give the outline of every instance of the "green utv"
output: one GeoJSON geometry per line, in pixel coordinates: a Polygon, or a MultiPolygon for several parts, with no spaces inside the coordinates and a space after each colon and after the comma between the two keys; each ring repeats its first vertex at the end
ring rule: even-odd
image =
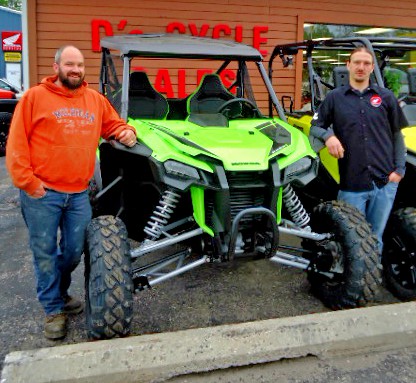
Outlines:
{"type": "MultiPolygon", "coordinates": [[[[406,175],[400,183],[394,206],[383,237],[384,247],[382,257],[384,276],[387,288],[398,298],[402,300],[416,299],[416,167],[416,68],[411,68],[410,64],[416,53],[416,39],[407,38],[359,37],[350,37],[325,40],[310,40],[276,46],[271,56],[268,69],[270,80],[273,76],[273,61],[278,57],[282,60],[283,66],[288,68],[295,56],[303,61],[303,85],[302,90],[305,104],[301,110],[294,110],[291,96],[282,96],[282,105],[289,123],[308,135],[313,115],[328,92],[336,87],[348,84],[349,76],[345,63],[352,50],[359,46],[366,46],[375,56],[375,67],[371,81],[382,87],[387,86],[396,94],[409,123],[409,127],[402,130],[407,148],[406,175]]],[[[318,176],[304,188],[296,189],[305,206],[311,206],[326,200],[334,199],[337,195],[339,181],[338,162],[334,157],[330,156],[327,149],[318,144],[315,149],[319,152],[320,162],[318,176]]]]}
{"type": "Polygon", "coordinates": [[[95,193],[93,197],[95,216],[88,229],[86,251],[86,318],[89,337],[95,339],[123,336],[129,334],[133,313],[133,294],[207,263],[232,261],[242,257],[268,257],[271,261],[305,270],[313,290],[330,307],[338,309],[361,306],[374,299],[380,280],[376,242],[363,216],[343,203],[332,201],[320,203],[309,215],[292,187],[302,188],[317,176],[319,161],[306,136],[288,123],[274,92],[259,52],[252,47],[225,40],[200,38],[175,34],[109,36],[102,39],[101,91],[119,112],[137,130],[137,143],[132,149],[115,142],[102,142],[99,147],[99,161],[94,178],[95,193]],[[209,71],[188,96],[180,98],[166,98],[154,89],[144,68],[189,68],[186,73],[195,73],[202,65],[209,71]],[[274,109],[266,116],[260,106],[267,110],[269,98],[274,109]]]}

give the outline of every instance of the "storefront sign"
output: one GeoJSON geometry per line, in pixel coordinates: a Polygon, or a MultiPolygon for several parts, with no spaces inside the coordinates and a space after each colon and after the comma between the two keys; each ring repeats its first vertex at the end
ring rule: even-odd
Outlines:
{"type": "Polygon", "coordinates": [[[22,58],[22,56],[21,52],[5,52],[4,55],[4,61],[7,62],[21,62],[22,58]]]}
{"type": "MultiPolygon", "coordinates": [[[[243,25],[237,25],[219,24],[211,25],[206,23],[199,25],[192,23],[185,24],[176,20],[167,24],[165,29],[166,33],[170,33],[189,34],[193,36],[204,37],[210,37],[218,39],[223,37],[234,40],[237,42],[243,42],[243,31],[245,36],[250,35],[244,29],[243,25]]],[[[182,99],[188,95],[186,87],[188,74],[184,69],[180,69],[176,72],[163,68],[157,70],[154,82],[154,86],[157,91],[163,93],[169,98],[177,97],[182,99]],[[177,88],[173,84],[172,77],[177,77],[177,88]]],[[[98,19],[91,20],[92,48],[94,52],[100,52],[100,38],[106,36],[113,36],[115,29],[121,33],[136,34],[146,33],[144,31],[135,27],[125,30],[128,24],[127,20],[121,20],[114,28],[108,20],[98,19]]],[[[267,56],[269,52],[265,49],[261,49],[262,45],[267,44],[267,37],[264,36],[268,31],[268,26],[254,26],[251,30],[251,44],[254,48],[258,49],[263,56],[267,56]]],[[[230,87],[235,80],[235,72],[229,69],[222,71],[221,76],[222,81],[226,87],[230,87]]],[[[197,69],[197,84],[205,73],[213,71],[206,69],[197,69]]],[[[144,68],[139,68],[131,67],[132,70],[147,70],[144,68]]]]}
{"type": "MultiPolygon", "coordinates": [[[[169,98],[183,98],[189,95],[186,88],[187,83],[186,79],[188,74],[186,70],[182,69],[176,71],[165,69],[159,69],[156,74],[154,82],[154,86],[157,91],[164,94],[169,98]],[[171,79],[171,76],[177,75],[177,87],[175,88],[171,79]]],[[[231,70],[226,69],[220,75],[223,83],[228,89],[235,80],[235,72],[231,70]]],[[[197,69],[197,83],[199,83],[202,77],[207,73],[212,73],[212,70],[206,69],[197,69]]],[[[146,70],[142,68],[132,68],[132,70],[146,70]]],[[[236,91],[233,88],[231,92],[236,91]]]]}
{"type": "Polygon", "coordinates": [[[21,52],[22,50],[22,33],[18,31],[3,31],[2,34],[2,50],[5,51],[16,51],[21,52]]]}
{"type": "MultiPolygon", "coordinates": [[[[203,24],[199,26],[194,23],[185,24],[177,21],[173,21],[168,24],[165,29],[167,33],[191,34],[193,36],[218,38],[225,37],[234,39],[237,42],[243,42],[243,25],[238,25],[233,26],[226,24],[216,24],[211,26],[210,24],[203,24]]],[[[105,36],[114,36],[114,28],[108,20],[98,19],[94,19],[91,21],[92,45],[92,49],[95,53],[100,51],[100,32],[103,31],[105,36]]],[[[251,39],[251,44],[254,48],[258,49],[263,56],[267,56],[268,52],[267,50],[261,49],[261,45],[267,44],[267,38],[263,35],[268,32],[268,26],[261,25],[263,26],[255,26],[252,28],[251,39]]],[[[134,28],[129,31],[124,30],[128,24],[127,20],[121,20],[117,25],[117,30],[123,33],[136,34],[144,33],[144,31],[140,29],[134,28]]]]}

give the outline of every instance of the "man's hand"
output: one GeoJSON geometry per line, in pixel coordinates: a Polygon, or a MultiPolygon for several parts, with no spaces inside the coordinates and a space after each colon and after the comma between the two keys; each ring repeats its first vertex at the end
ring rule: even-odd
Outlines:
{"type": "Polygon", "coordinates": [[[395,172],[391,172],[393,173],[390,173],[388,178],[389,182],[399,183],[401,181],[402,177],[401,175],[395,172]]]}
{"type": "Polygon", "coordinates": [[[30,196],[34,198],[39,198],[43,197],[46,193],[46,191],[43,185],[40,185],[30,196]]]}
{"type": "Polygon", "coordinates": [[[334,157],[338,159],[343,158],[344,156],[344,149],[341,143],[337,137],[335,136],[330,136],[325,142],[326,147],[327,147],[330,154],[334,157]]]}
{"type": "Polygon", "coordinates": [[[133,147],[136,143],[137,139],[135,134],[132,130],[128,129],[124,129],[119,135],[117,140],[122,144],[129,147],[133,147]]]}

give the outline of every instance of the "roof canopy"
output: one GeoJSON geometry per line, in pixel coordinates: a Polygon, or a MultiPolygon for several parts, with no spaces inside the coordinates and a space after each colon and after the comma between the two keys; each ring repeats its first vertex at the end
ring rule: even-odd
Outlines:
{"type": "Polygon", "coordinates": [[[311,51],[317,49],[332,49],[339,50],[343,49],[347,50],[351,50],[359,46],[364,46],[371,50],[389,53],[394,55],[394,52],[399,55],[400,51],[407,51],[416,50],[416,38],[386,37],[363,37],[355,36],[351,37],[324,39],[306,40],[293,43],[278,45],[275,47],[270,59],[272,60],[281,53],[284,54],[296,54],[298,50],[307,50],[311,51]]]}
{"type": "Polygon", "coordinates": [[[120,51],[122,55],[133,57],[138,56],[165,58],[174,57],[200,59],[205,58],[223,60],[229,60],[262,61],[262,57],[259,51],[250,46],[229,40],[196,37],[182,34],[130,34],[105,37],[101,39],[101,47],[120,51]]]}

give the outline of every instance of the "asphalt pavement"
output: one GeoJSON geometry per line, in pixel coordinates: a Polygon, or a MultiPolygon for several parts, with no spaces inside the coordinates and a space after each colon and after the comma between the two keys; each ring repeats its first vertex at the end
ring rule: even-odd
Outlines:
{"type": "MultiPolygon", "coordinates": [[[[268,260],[242,261],[220,265],[206,265],[134,296],[134,317],[131,337],[89,343],[86,336],[84,314],[70,318],[68,335],[64,340],[53,342],[43,338],[43,313],[36,298],[31,255],[27,241],[27,232],[20,214],[17,190],[12,186],[5,170],[3,157],[0,162],[0,366],[3,370],[1,383],[18,382],[212,382],[216,381],[241,382],[412,382],[416,381],[415,303],[400,303],[386,291],[382,291],[380,302],[370,308],[332,312],[311,294],[304,272],[272,263],[268,260]]],[[[83,265],[75,271],[71,294],[83,297],[83,265]]]]}

